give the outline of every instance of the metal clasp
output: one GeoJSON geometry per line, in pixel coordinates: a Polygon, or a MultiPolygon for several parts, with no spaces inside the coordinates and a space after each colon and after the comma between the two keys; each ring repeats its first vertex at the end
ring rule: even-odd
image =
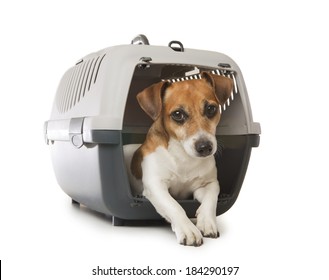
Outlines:
{"type": "Polygon", "coordinates": [[[142,34],[140,34],[136,36],[131,42],[131,44],[145,45],[149,45],[149,42],[146,36],[142,34]]]}

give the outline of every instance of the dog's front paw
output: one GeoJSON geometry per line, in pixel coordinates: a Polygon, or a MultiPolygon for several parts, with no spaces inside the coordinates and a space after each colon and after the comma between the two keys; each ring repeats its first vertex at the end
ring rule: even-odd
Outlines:
{"type": "Polygon", "coordinates": [[[202,215],[203,214],[199,214],[197,217],[197,223],[196,225],[204,237],[217,238],[218,238],[220,234],[219,233],[216,221],[216,220],[214,217],[213,219],[202,215]]]}
{"type": "Polygon", "coordinates": [[[194,246],[201,246],[203,243],[203,238],[201,233],[197,227],[189,220],[187,220],[187,221],[176,226],[172,225],[173,227],[173,231],[175,232],[177,239],[178,242],[183,245],[194,246]]]}

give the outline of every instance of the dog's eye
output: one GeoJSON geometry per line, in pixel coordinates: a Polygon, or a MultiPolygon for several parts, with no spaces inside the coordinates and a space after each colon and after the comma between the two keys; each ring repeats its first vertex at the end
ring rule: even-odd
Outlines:
{"type": "Polygon", "coordinates": [[[176,122],[180,124],[184,123],[188,117],[187,113],[184,111],[180,109],[180,110],[173,111],[171,114],[171,118],[176,122]]]}
{"type": "Polygon", "coordinates": [[[208,118],[212,118],[213,117],[217,114],[218,108],[218,106],[212,105],[206,105],[205,108],[205,114],[208,118]]]}

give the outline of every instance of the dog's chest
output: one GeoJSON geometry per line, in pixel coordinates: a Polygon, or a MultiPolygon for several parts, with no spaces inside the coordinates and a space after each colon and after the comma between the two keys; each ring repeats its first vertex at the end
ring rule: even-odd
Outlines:
{"type": "Polygon", "coordinates": [[[184,162],[185,166],[179,165],[183,162],[177,162],[174,167],[174,168],[170,170],[170,175],[167,181],[168,187],[170,192],[172,196],[178,199],[182,199],[186,198],[192,194],[196,189],[205,186],[209,180],[209,176],[202,166],[197,167],[195,164],[188,162],[184,162]]]}
{"type": "Polygon", "coordinates": [[[168,188],[172,196],[178,199],[183,199],[189,196],[198,188],[202,187],[214,179],[217,175],[214,158],[213,157],[205,158],[193,158],[187,155],[180,146],[180,144],[174,143],[169,143],[168,149],[159,146],[154,153],[148,157],[144,163],[147,165],[147,170],[150,171],[145,174],[149,179],[162,181],[168,188]]]}

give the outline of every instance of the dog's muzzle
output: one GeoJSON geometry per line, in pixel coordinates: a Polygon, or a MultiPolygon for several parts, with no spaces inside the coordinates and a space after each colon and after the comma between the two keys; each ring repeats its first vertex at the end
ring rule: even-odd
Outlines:
{"type": "Polygon", "coordinates": [[[217,144],[216,137],[213,135],[204,131],[199,131],[199,132],[195,134],[183,141],[182,142],[184,148],[187,154],[191,156],[192,157],[196,157],[201,158],[210,156],[216,153],[217,149],[217,144]]]}
{"type": "Polygon", "coordinates": [[[213,150],[213,143],[210,141],[206,139],[200,139],[195,142],[195,149],[198,154],[198,156],[202,157],[206,157],[212,154],[213,150]]]}

